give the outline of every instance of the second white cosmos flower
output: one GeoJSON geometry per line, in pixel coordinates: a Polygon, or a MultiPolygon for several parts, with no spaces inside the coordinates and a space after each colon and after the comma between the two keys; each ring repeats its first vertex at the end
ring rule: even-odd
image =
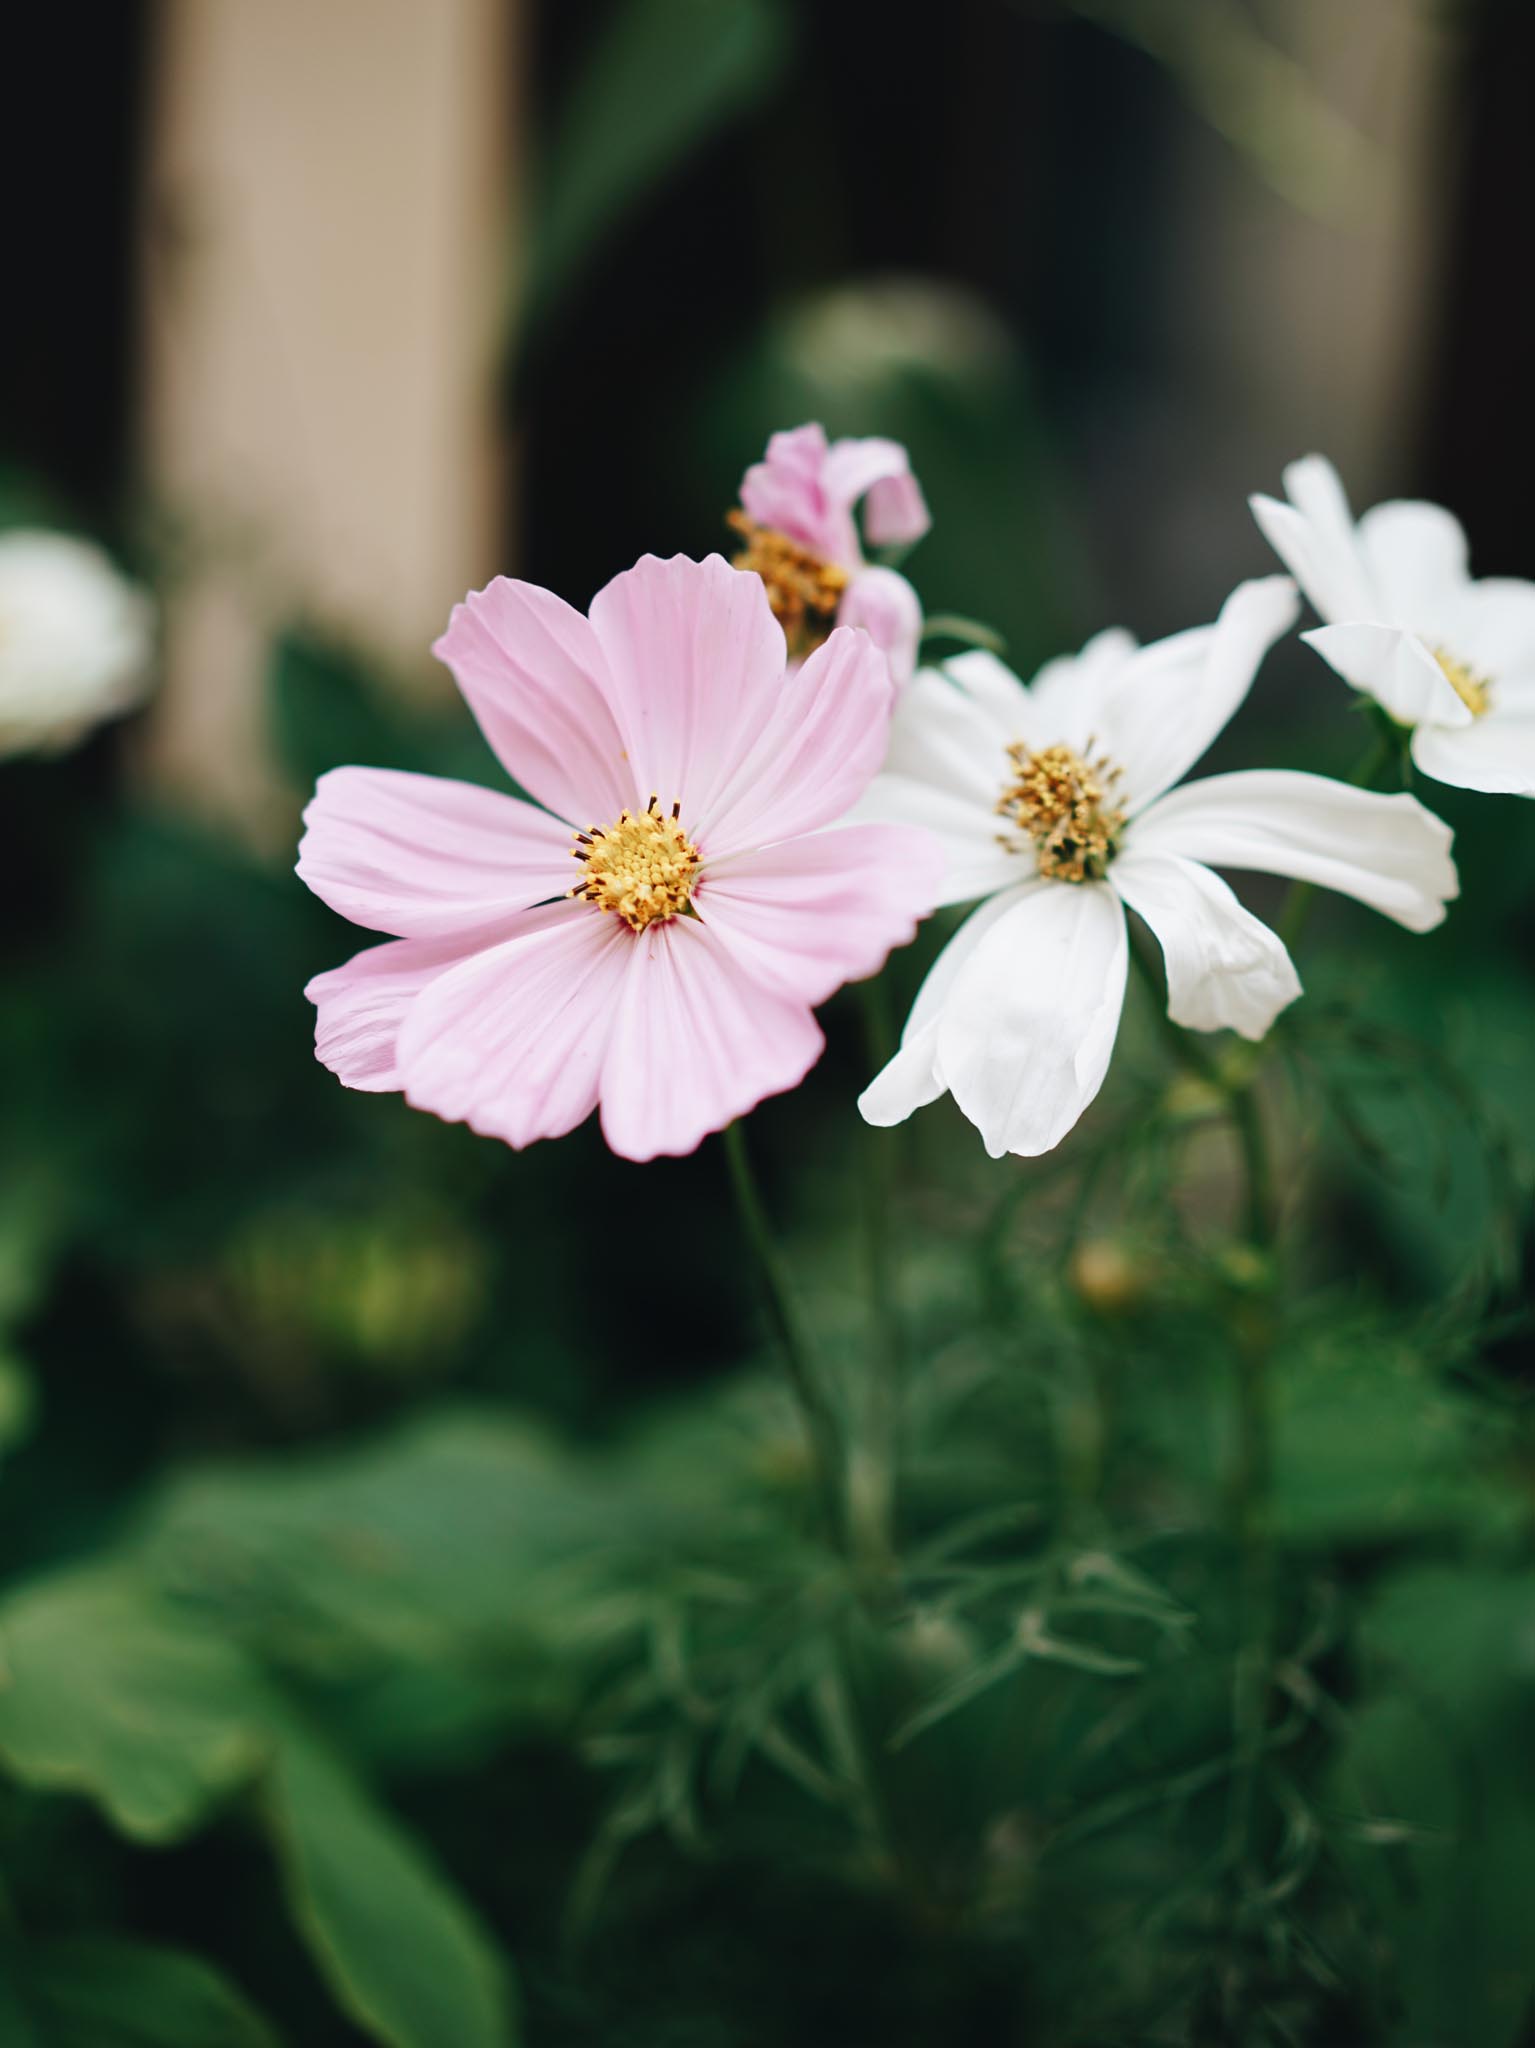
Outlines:
{"type": "Polygon", "coordinates": [[[1313,454],[1284,470],[1288,503],[1257,495],[1250,502],[1260,528],[1325,622],[1302,636],[1347,682],[1376,700],[1396,724],[1411,732],[1410,751],[1416,769],[1433,780],[1477,791],[1535,796],[1535,583],[1511,578],[1471,578],[1466,534],[1450,511],[1428,502],[1394,501],[1375,506],[1355,522],[1342,483],[1329,461],[1313,454]]]}
{"type": "Polygon", "coordinates": [[[1260,770],[1223,774],[1174,790],[1242,703],[1265,651],[1296,617],[1295,587],[1286,577],[1242,584],[1215,623],[1140,649],[1124,631],[1100,633],[1079,655],[1050,662],[1027,687],[993,655],[971,652],[917,676],[897,708],[888,760],[859,815],[925,826],[943,841],[950,861],[943,902],[987,899],[942,951],[919,993],[896,1055],[859,1102],[870,1123],[892,1125],[947,1091],[979,1130],[991,1155],[1044,1153],[1064,1138],[1102,1086],[1118,1028],[1128,968],[1127,905],[1149,924],[1164,952],[1171,1018],[1183,1026],[1260,1038],[1301,987],[1282,941],[1246,909],[1206,862],[1307,880],[1355,897],[1417,932],[1436,926],[1458,890],[1449,829],[1411,796],[1375,794],[1308,773],[1260,770]]]}

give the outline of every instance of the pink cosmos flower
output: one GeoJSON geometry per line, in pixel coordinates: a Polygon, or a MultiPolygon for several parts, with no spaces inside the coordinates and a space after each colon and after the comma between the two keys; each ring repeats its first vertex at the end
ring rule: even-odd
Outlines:
{"type": "Polygon", "coordinates": [[[922,624],[921,605],[911,584],[894,570],[865,564],[854,511],[862,500],[864,536],[872,547],[909,544],[923,537],[932,521],[903,446],[883,437],[829,441],[819,423],[773,434],[764,460],[748,468],[741,489],[741,510],[730,519],[748,543],[735,565],[761,575],[794,654],[806,653],[821,642],[833,622],[863,627],[888,656],[895,682],[905,684],[914,672],[922,624]]]}
{"type": "Polygon", "coordinates": [[[306,815],[297,873],[318,896],[351,921],[396,937],[310,982],[318,1057],[350,1088],[402,1091],[411,1104],[518,1147],[572,1130],[598,1105],[608,1145],[631,1160],[686,1153],[766,1097],[796,1086],[824,1044],[811,1010],[845,981],[872,975],[936,901],[942,852],[926,833],[883,824],[836,827],[881,765],[894,693],[885,657],[866,635],[840,629],[794,671],[760,580],[713,558],[645,558],[598,593],[587,618],[542,588],[501,577],[457,607],[437,646],[500,760],[535,801],[419,774],[345,766],[322,776],[306,815]]]}

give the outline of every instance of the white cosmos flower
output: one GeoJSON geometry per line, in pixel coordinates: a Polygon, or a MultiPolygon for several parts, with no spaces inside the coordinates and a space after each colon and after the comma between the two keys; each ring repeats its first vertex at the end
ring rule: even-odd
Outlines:
{"type": "Polygon", "coordinates": [[[141,699],[148,684],[153,612],[146,594],[125,579],[99,547],[78,538],[38,529],[0,532],[0,757],[27,752],[56,752],[71,745],[100,721],[129,709],[141,699]]]}
{"type": "Polygon", "coordinates": [[[1439,781],[1481,791],[1535,795],[1535,583],[1513,579],[1471,579],[1466,536],[1453,514],[1428,502],[1381,503],[1355,522],[1336,470],[1315,454],[1290,465],[1283,474],[1289,503],[1255,495],[1250,504],[1260,527],[1326,623],[1302,636],[1344,679],[1376,700],[1395,721],[1412,729],[1411,755],[1420,772],[1439,781]]]}
{"type": "Polygon", "coordinates": [[[986,898],[936,960],[915,1002],[898,1052],[859,1102],[870,1123],[892,1125],[948,1090],[995,1155],[1042,1153],[1060,1142],[1101,1088],[1118,1028],[1128,967],[1127,905],[1149,924],[1164,952],[1170,1017],[1195,1030],[1231,1029],[1257,1040],[1301,987],[1284,945],[1205,863],[1301,878],[1351,895],[1416,931],[1436,926],[1458,888],[1449,829],[1409,795],[1378,795],[1307,773],[1261,770],[1225,774],[1173,789],[1241,705],[1264,653],[1297,613],[1294,585],[1280,577],[1242,584],[1215,623],[1140,649],[1124,631],[1103,632],[1078,655],[1050,662],[1028,688],[993,655],[971,652],[917,676],[897,705],[887,763],[857,815],[926,826],[948,850],[947,903],[986,898]]]}

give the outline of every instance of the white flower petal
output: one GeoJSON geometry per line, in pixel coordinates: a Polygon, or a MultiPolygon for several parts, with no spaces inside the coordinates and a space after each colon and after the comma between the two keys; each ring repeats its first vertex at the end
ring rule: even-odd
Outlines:
{"type": "Polygon", "coordinates": [[[1033,854],[1010,851],[999,842],[1004,822],[996,813],[994,800],[984,803],[974,796],[961,796],[908,775],[880,774],[852,812],[849,822],[920,826],[941,844],[945,866],[935,906],[971,902],[1029,878],[1034,872],[1033,854]]]}
{"type": "Polygon", "coordinates": [[[1449,731],[1423,726],[1414,735],[1411,748],[1414,763],[1423,774],[1439,782],[1482,792],[1535,796],[1535,717],[1501,717],[1492,712],[1461,729],[1449,731]]]}
{"type": "Polygon", "coordinates": [[[1106,884],[1048,883],[1024,893],[991,928],[962,968],[944,1004],[938,1030],[937,1070],[965,1114],[976,1124],[992,1157],[1011,1151],[1029,1157],[1049,1150],[1066,1135],[1098,1092],[1108,1065],[1122,1007],[1127,966],[1127,937],[1123,908],[1106,884]]]}
{"type": "Polygon", "coordinates": [[[1027,735],[1032,693],[1010,667],[995,654],[986,649],[971,649],[945,660],[941,673],[981,718],[1004,747],[1027,735]]]}
{"type": "Polygon", "coordinates": [[[148,596],[124,579],[107,556],[93,544],[66,534],[17,528],[0,534],[0,758],[32,751],[51,753],[75,744],[92,727],[135,706],[149,689],[153,614],[148,596]]]}
{"type": "Polygon", "coordinates": [[[988,670],[968,669],[977,684],[975,691],[950,676],[973,657],[961,657],[946,674],[929,668],[918,672],[896,702],[885,767],[854,808],[850,821],[922,826],[941,841],[947,863],[940,903],[971,902],[1028,876],[1033,863],[999,845],[1003,824],[995,808],[1008,776],[1007,743],[1028,694],[994,657],[982,656],[988,670]]]}
{"type": "Polygon", "coordinates": [[[1431,724],[1452,727],[1468,724],[1473,714],[1447,678],[1433,654],[1416,633],[1390,625],[1355,621],[1312,630],[1300,635],[1343,678],[1372,697],[1395,719],[1405,725],[1431,724]]]}
{"type": "Polygon", "coordinates": [[[900,1048],[859,1097],[858,1107],[867,1122],[884,1128],[904,1121],[913,1113],[947,1091],[936,1070],[937,1033],[943,1005],[962,967],[994,924],[1014,906],[1026,889],[1051,886],[1036,882],[993,898],[968,917],[937,957],[922,984],[902,1032],[900,1048]]]}
{"type": "Polygon", "coordinates": [[[1207,778],[1168,793],[1134,822],[1126,852],[1172,854],[1222,867],[1256,870],[1306,880],[1356,898],[1415,931],[1429,930],[1444,920],[1444,905],[1459,893],[1450,829],[1410,795],[1382,795],[1304,772],[1252,770],[1207,778]]]}
{"type": "Polygon", "coordinates": [[[1283,474],[1289,505],[1259,494],[1248,501],[1258,525],[1324,621],[1378,616],[1378,605],[1360,552],[1347,499],[1334,467],[1324,458],[1314,454],[1288,466],[1283,474]]]}
{"type": "MultiPolygon", "coordinates": [[[[1019,735],[1020,715],[998,715],[996,704],[1003,696],[999,685],[982,698],[950,678],[956,665],[951,664],[947,673],[932,669],[919,670],[898,698],[891,725],[883,772],[923,782],[989,812],[1007,778],[1006,746],[1019,735]]],[[[1019,705],[1028,705],[1023,688],[1011,676],[1019,705]]]]}
{"type": "Polygon", "coordinates": [[[1108,628],[1093,636],[1077,654],[1054,658],[1040,669],[1029,686],[1030,720],[1027,728],[1013,737],[1024,738],[1037,747],[1060,743],[1080,751],[1100,731],[1103,703],[1139,650],[1134,636],[1123,628],[1108,628]]]}
{"type": "Polygon", "coordinates": [[[1361,516],[1357,530],[1359,547],[1382,607],[1377,616],[1435,637],[1444,629],[1468,583],[1468,543],[1460,523],[1443,507],[1420,501],[1391,501],[1374,507],[1361,516]]]}
{"type": "Polygon", "coordinates": [[[1094,733],[1106,754],[1123,772],[1122,788],[1132,815],[1176,782],[1201,757],[1245,699],[1264,654],[1297,617],[1298,600],[1290,578],[1277,576],[1243,583],[1228,597],[1214,626],[1190,630],[1141,649],[1106,684],[1095,713],[1094,733]]]}
{"type": "Polygon", "coordinates": [[[1169,1016],[1182,1027],[1207,1031],[1229,1028],[1252,1040],[1262,1039],[1277,1015],[1302,992],[1298,975],[1280,938],[1242,905],[1226,883],[1199,862],[1164,854],[1125,854],[1114,863],[1109,878],[1123,900],[1145,920],[1158,939],[1166,966],[1169,1016]]]}
{"type": "Polygon", "coordinates": [[[1450,651],[1469,664],[1475,673],[1491,681],[1494,710],[1535,708],[1535,583],[1512,578],[1488,578],[1474,582],[1462,595],[1450,651]]]}

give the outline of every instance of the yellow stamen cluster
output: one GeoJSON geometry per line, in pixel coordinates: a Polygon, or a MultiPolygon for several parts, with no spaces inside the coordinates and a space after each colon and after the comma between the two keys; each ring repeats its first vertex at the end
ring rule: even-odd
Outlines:
{"type": "Polygon", "coordinates": [[[1477,674],[1469,666],[1443,649],[1435,649],[1435,658],[1444,676],[1475,718],[1483,716],[1490,705],[1491,679],[1477,674]]]}
{"type": "Polygon", "coordinates": [[[746,547],[733,557],[733,566],[759,575],[765,586],[774,615],[782,625],[791,657],[804,657],[827,639],[850,578],[848,571],[836,564],[828,562],[776,530],[756,524],[739,508],[727,515],[727,523],[746,540],[746,547]]]}
{"type": "MultiPolygon", "coordinates": [[[[1113,799],[1122,772],[1104,759],[1080,755],[1065,745],[1055,745],[1036,751],[1019,741],[1006,750],[1014,772],[997,805],[997,811],[1019,827],[1036,850],[1040,875],[1072,883],[1103,878],[1125,821],[1125,809],[1113,799]]],[[[1013,835],[1001,834],[1000,843],[1011,851],[1021,850],[1013,835]]]]}
{"type": "Polygon", "coordinates": [[[654,795],[639,815],[623,809],[615,825],[578,834],[573,856],[585,866],[584,880],[569,894],[582,897],[601,912],[614,912],[636,933],[652,923],[677,916],[689,902],[701,856],[678,822],[680,803],[674,803],[669,814],[661,811],[654,795]]]}

